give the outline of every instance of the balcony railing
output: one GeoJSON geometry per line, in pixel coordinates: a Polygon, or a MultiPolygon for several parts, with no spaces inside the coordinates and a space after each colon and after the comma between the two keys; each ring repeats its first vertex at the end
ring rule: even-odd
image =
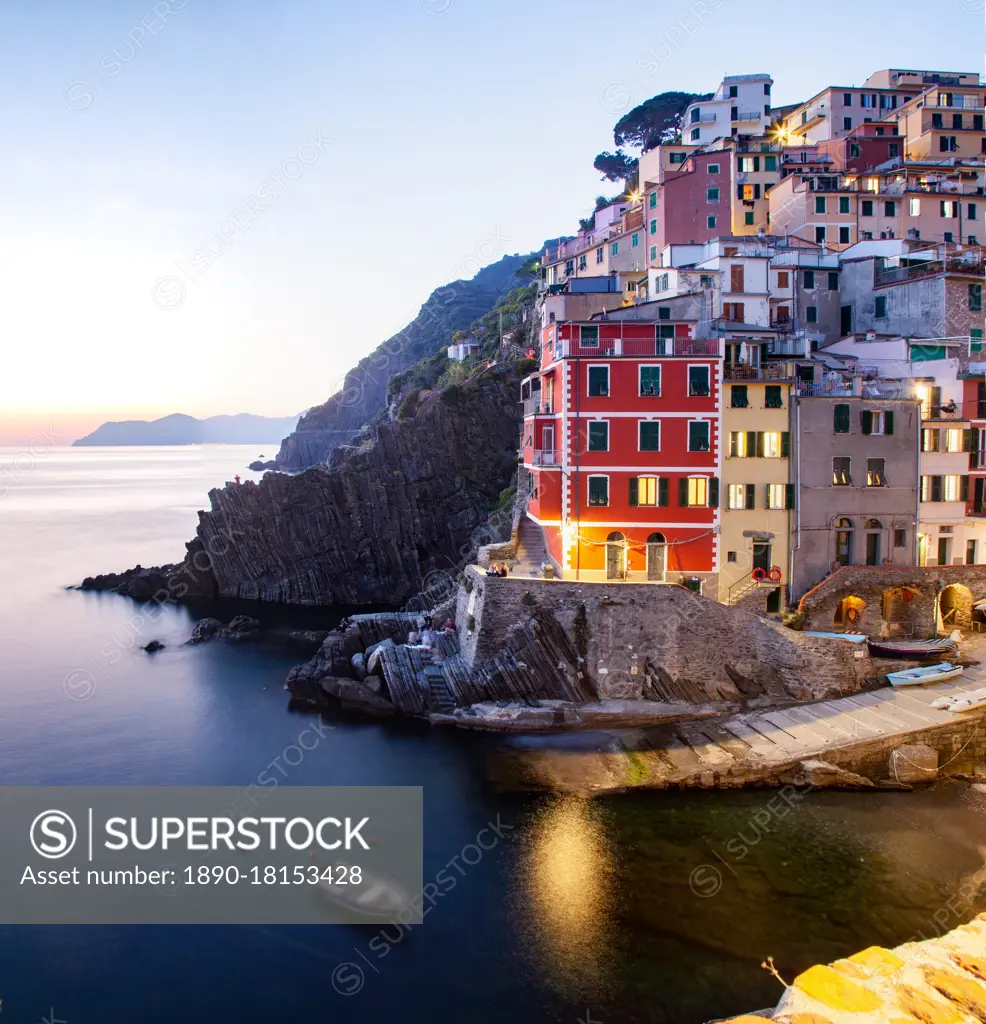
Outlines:
{"type": "MultiPolygon", "coordinates": [[[[959,421],[971,418],[965,411],[963,403],[951,402],[939,405],[922,404],[921,415],[923,420],[932,420],[959,421]]],[[[977,412],[976,405],[972,404],[971,412],[977,412]]]]}
{"type": "Polygon", "coordinates": [[[986,451],[980,450],[974,450],[969,453],[969,470],[986,469],[986,451]]]}
{"type": "Polygon", "coordinates": [[[800,397],[847,397],[853,394],[852,386],[842,383],[825,381],[818,383],[799,382],[797,392],[800,397]]]}
{"type": "Polygon", "coordinates": [[[720,355],[720,344],[718,339],[663,338],[656,339],[634,338],[610,339],[604,338],[594,344],[574,339],[565,339],[555,344],[555,358],[570,357],[617,357],[694,356],[716,357],[720,355]]]}
{"type": "Polygon", "coordinates": [[[696,117],[693,113],[688,124],[697,124],[709,122],[715,122],[718,116],[714,113],[703,113],[696,117]]]}
{"type": "Polygon", "coordinates": [[[523,401],[523,416],[551,415],[554,411],[552,402],[545,398],[532,397],[523,401]]]}
{"type": "Polygon", "coordinates": [[[730,119],[732,120],[730,121],[739,122],[758,121],[763,115],[758,111],[737,111],[736,117],[730,119]]]}
{"type": "Polygon", "coordinates": [[[740,364],[727,364],[724,369],[724,379],[729,380],[744,380],[765,381],[790,379],[793,375],[791,367],[784,363],[773,363],[757,367],[740,364]]]}
{"type": "Polygon", "coordinates": [[[894,283],[946,273],[952,273],[982,277],[986,271],[986,260],[973,251],[975,257],[968,260],[958,259],[932,260],[894,268],[874,269],[874,285],[881,285],[894,283]]]}
{"type": "Polygon", "coordinates": [[[531,464],[535,466],[555,466],[560,465],[561,461],[560,451],[556,450],[534,450],[532,454],[531,464]]]}

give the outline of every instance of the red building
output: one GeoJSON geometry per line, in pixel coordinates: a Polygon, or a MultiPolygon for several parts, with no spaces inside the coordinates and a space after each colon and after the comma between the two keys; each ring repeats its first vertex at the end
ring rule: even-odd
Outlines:
{"type": "MultiPolygon", "coordinates": [[[[966,514],[977,518],[986,516],[986,374],[970,367],[970,372],[959,375],[963,386],[963,415],[970,420],[971,436],[969,466],[968,499],[966,505],[966,514]]],[[[974,358],[982,359],[978,352],[974,358]]]]}
{"type": "Polygon", "coordinates": [[[587,580],[678,581],[685,579],[713,580],[717,572],[718,476],[722,365],[719,340],[693,339],[693,323],[603,320],[556,323],[543,330],[541,368],[523,382],[524,413],[523,460],[528,473],[529,517],[542,526],[548,550],[563,578],[587,580]]]}

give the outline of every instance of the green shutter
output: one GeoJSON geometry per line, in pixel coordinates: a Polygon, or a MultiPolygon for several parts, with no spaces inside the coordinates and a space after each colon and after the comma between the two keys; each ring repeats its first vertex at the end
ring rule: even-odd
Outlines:
{"type": "Polygon", "coordinates": [[[884,415],[885,424],[884,429],[884,433],[891,436],[894,432],[894,412],[891,410],[887,410],[884,415]]]}
{"type": "Polygon", "coordinates": [[[960,490],[960,501],[968,501],[969,495],[969,478],[966,474],[961,477],[960,490]]]}
{"type": "Polygon", "coordinates": [[[973,442],[973,429],[965,429],[963,432],[963,444],[962,451],[967,453],[974,451],[973,442]]]}
{"type": "Polygon", "coordinates": [[[759,431],[755,433],[756,443],[755,453],[757,457],[764,457],[764,432],[759,431]]]}
{"type": "Polygon", "coordinates": [[[629,506],[638,506],[638,490],[639,486],[637,477],[631,477],[629,480],[629,506]]]}
{"type": "MultiPolygon", "coordinates": [[[[711,477],[709,480],[708,490],[709,496],[709,507],[718,507],[719,503],[719,481],[717,477],[711,477]]],[[[962,479],[967,481],[967,477],[962,479]]]]}
{"type": "Polygon", "coordinates": [[[684,477],[679,479],[679,507],[688,507],[688,479],[684,477]]]}
{"type": "Polygon", "coordinates": [[[665,477],[660,477],[658,483],[658,503],[659,507],[667,507],[669,504],[669,496],[668,479],[665,477]]]}
{"type": "Polygon", "coordinates": [[[872,412],[869,410],[862,410],[860,414],[861,420],[862,433],[869,436],[872,432],[872,412]]]}
{"type": "Polygon", "coordinates": [[[781,433],[781,457],[787,458],[790,454],[790,433],[786,431],[781,433]]]}
{"type": "Polygon", "coordinates": [[[757,455],[757,432],[749,431],[746,436],[746,449],[748,458],[757,455]]]}
{"type": "Polygon", "coordinates": [[[942,491],[943,479],[941,475],[931,476],[931,502],[942,502],[942,491]]]}
{"type": "Polygon", "coordinates": [[[795,508],[795,492],[794,485],[789,483],[790,484],[786,484],[786,498],[785,505],[788,510],[791,510],[795,508]]]}
{"type": "Polygon", "coordinates": [[[978,452],[980,445],[980,429],[974,426],[971,430],[971,443],[970,452],[978,452]]]}
{"type": "Polygon", "coordinates": [[[738,432],[732,431],[729,434],[729,457],[736,457],[737,440],[738,432]]]}
{"type": "Polygon", "coordinates": [[[751,484],[747,484],[745,487],[745,505],[746,509],[751,510],[755,508],[755,485],[751,484]]]}
{"type": "Polygon", "coordinates": [[[848,404],[839,403],[834,406],[834,433],[850,433],[850,416],[851,410],[848,404]]]}

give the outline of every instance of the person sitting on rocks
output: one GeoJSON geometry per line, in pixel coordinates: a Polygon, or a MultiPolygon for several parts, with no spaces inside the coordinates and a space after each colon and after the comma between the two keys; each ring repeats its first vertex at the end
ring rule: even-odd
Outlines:
{"type": "Polygon", "coordinates": [[[416,645],[420,644],[421,640],[420,634],[417,630],[413,630],[408,633],[407,644],[410,645],[416,645]]]}
{"type": "Polygon", "coordinates": [[[446,632],[456,632],[456,626],[453,620],[451,618],[447,619],[442,628],[446,632]]]}
{"type": "Polygon", "coordinates": [[[499,562],[497,568],[497,575],[500,577],[506,577],[508,574],[508,569],[505,563],[499,562]]]}
{"type": "Polygon", "coordinates": [[[437,639],[438,639],[436,631],[429,627],[423,630],[420,636],[420,641],[423,646],[430,647],[434,647],[437,643],[437,639]]]}
{"type": "Polygon", "coordinates": [[[486,572],[486,576],[490,577],[494,577],[499,575],[496,563],[491,563],[487,568],[486,572]]]}

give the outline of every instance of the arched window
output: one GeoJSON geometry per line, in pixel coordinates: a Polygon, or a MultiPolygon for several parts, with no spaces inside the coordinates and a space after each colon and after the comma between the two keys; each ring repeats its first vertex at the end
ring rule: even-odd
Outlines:
{"type": "Polygon", "coordinates": [[[666,540],[664,535],[658,531],[649,535],[646,542],[647,556],[647,581],[663,582],[666,578],[667,556],[666,540]]]}
{"type": "Polygon", "coordinates": [[[853,564],[854,547],[853,543],[854,533],[854,524],[852,520],[847,518],[840,518],[836,520],[835,549],[835,561],[844,566],[853,564]]]}
{"type": "Polygon", "coordinates": [[[867,529],[879,530],[883,528],[881,521],[874,519],[868,519],[865,525],[867,529]]]}
{"type": "Polygon", "coordinates": [[[606,537],[606,578],[610,580],[625,579],[627,567],[627,547],[625,534],[615,530],[606,537]]]}

